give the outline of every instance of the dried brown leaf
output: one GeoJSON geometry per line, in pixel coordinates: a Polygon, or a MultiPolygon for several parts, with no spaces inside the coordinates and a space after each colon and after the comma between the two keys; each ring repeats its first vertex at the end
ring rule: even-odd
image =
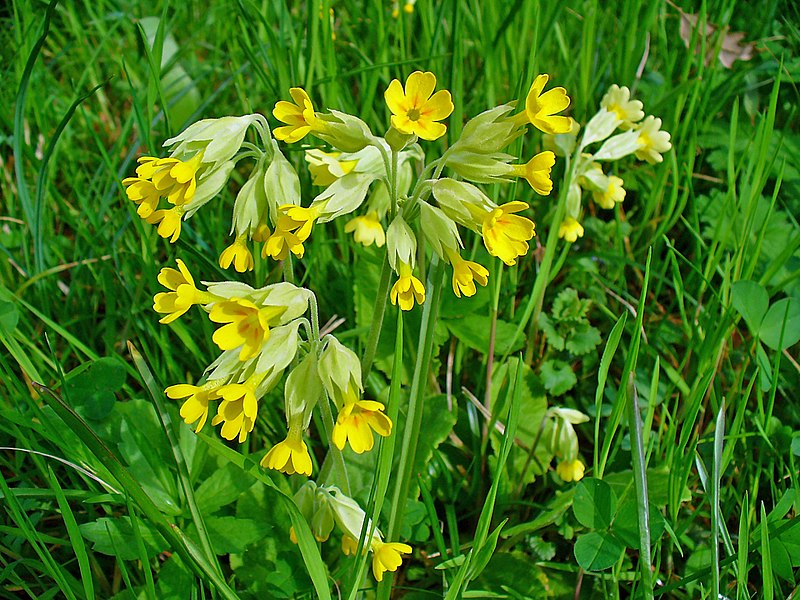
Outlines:
{"type": "MultiPolygon", "coordinates": [[[[728,32],[727,27],[722,29],[722,44],[716,56],[725,68],[730,69],[736,60],[748,61],[754,56],[755,46],[754,42],[743,44],[742,41],[746,34],[742,32],[728,32]]],[[[680,36],[687,48],[690,46],[692,38],[698,28],[698,16],[678,9],[681,15],[680,28],[680,36]]],[[[705,34],[707,53],[704,61],[707,66],[714,60],[717,46],[716,38],[719,28],[711,23],[705,22],[705,34]]],[[[701,45],[697,42],[695,52],[699,53],[701,45]]]]}

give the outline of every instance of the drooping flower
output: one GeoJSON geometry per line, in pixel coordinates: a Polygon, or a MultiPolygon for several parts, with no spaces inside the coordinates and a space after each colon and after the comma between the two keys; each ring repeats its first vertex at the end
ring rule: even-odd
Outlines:
{"type": "Polygon", "coordinates": [[[290,94],[294,102],[282,101],[277,102],[273,110],[273,116],[287,126],[275,128],[273,132],[275,138],[288,143],[294,143],[300,140],[320,125],[320,121],[316,116],[313,104],[308,94],[304,89],[298,87],[290,89],[290,94]]]}
{"type": "Polygon", "coordinates": [[[603,191],[593,189],[593,199],[601,208],[608,209],[612,209],[618,203],[623,202],[627,191],[622,187],[624,182],[621,178],[611,175],[606,178],[606,185],[603,191]]]}
{"type": "Polygon", "coordinates": [[[126,187],[126,193],[129,199],[137,204],[137,214],[142,218],[147,218],[157,209],[161,196],[159,191],[151,181],[137,177],[124,178],[122,182],[126,187]]]}
{"type": "Polygon", "coordinates": [[[463,259],[457,251],[448,251],[448,257],[453,268],[452,287],[455,294],[459,298],[463,295],[469,297],[473,296],[476,292],[476,282],[482,286],[487,286],[489,272],[485,267],[475,262],[463,259]]]}
{"type": "Polygon", "coordinates": [[[270,449],[260,462],[262,466],[291,475],[296,473],[310,476],[312,472],[312,461],[306,445],[302,438],[302,431],[299,427],[295,432],[291,427],[286,438],[270,449]]]}
{"type": "Polygon", "coordinates": [[[520,113],[520,119],[524,115],[532,125],[545,133],[554,134],[568,133],[572,127],[572,121],[570,117],[560,116],[556,114],[566,109],[570,104],[570,99],[563,87],[556,87],[542,93],[549,78],[548,74],[540,74],[535,79],[526,98],[525,113],[520,113]]]}
{"type": "Polygon", "coordinates": [[[446,133],[446,125],[437,122],[449,117],[454,108],[449,91],[443,90],[433,93],[436,86],[436,76],[431,72],[425,72],[415,71],[406,79],[405,89],[397,78],[392,81],[383,95],[392,114],[391,121],[393,127],[402,133],[409,135],[414,134],[423,139],[430,141],[438,139],[446,133]]]}
{"type": "Polygon", "coordinates": [[[342,153],[340,152],[333,152],[327,153],[317,149],[313,149],[305,151],[305,159],[308,164],[308,169],[312,176],[312,184],[319,186],[329,186],[338,179],[353,171],[359,161],[357,160],[337,160],[342,153]]]}
{"type": "Polygon", "coordinates": [[[526,254],[529,247],[527,242],[535,235],[535,225],[530,219],[513,214],[528,208],[527,202],[514,201],[497,207],[485,214],[482,225],[482,234],[485,245],[490,254],[499,258],[508,266],[514,265],[518,257],[526,254]]]}
{"type": "Polygon", "coordinates": [[[529,161],[525,164],[511,165],[513,169],[511,173],[516,176],[525,178],[533,189],[540,195],[548,195],[552,191],[553,183],[550,177],[550,173],[552,168],[555,163],[555,154],[550,151],[545,151],[536,155],[529,161]]]}
{"type": "Polygon", "coordinates": [[[386,571],[390,571],[394,572],[402,563],[402,555],[411,553],[412,549],[409,545],[403,543],[393,542],[383,542],[378,539],[373,539],[371,545],[373,556],[372,563],[373,575],[378,582],[382,581],[383,575],[386,571]]]}
{"type": "Polygon", "coordinates": [[[166,239],[169,238],[170,243],[176,242],[180,235],[182,219],[184,214],[184,210],[181,206],[177,206],[171,209],[158,209],[145,218],[148,223],[154,225],[158,224],[157,232],[159,236],[166,239]]]}
{"type": "Polygon", "coordinates": [[[257,355],[263,343],[269,339],[270,327],[277,325],[281,316],[288,309],[284,306],[258,306],[249,300],[241,298],[230,298],[213,304],[209,315],[210,321],[226,324],[215,332],[212,338],[221,350],[232,350],[241,346],[239,357],[240,361],[245,361],[257,355]]]}
{"type": "Polygon", "coordinates": [[[219,264],[221,268],[226,269],[233,263],[237,272],[242,273],[252,270],[255,264],[253,256],[246,244],[247,234],[243,234],[236,237],[235,241],[222,252],[219,258],[219,264]]]}
{"type": "Polygon", "coordinates": [[[158,322],[166,324],[175,320],[185,313],[192,306],[196,304],[205,304],[214,300],[214,296],[197,289],[191,274],[182,259],[176,259],[179,270],[166,267],[161,270],[158,276],[158,281],[171,292],[160,292],[154,296],[154,311],[167,315],[158,322]]]}
{"type": "Polygon", "coordinates": [[[346,233],[353,233],[355,241],[367,247],[374,243],[378,247],[383,247],[386,240],[386,235],[381,224],[376,212],[372,211],[364,215],[356,217],[347,222],[344,229],[346,233]]]}
{"type": "Polygon", "coordinates": [[[332,442],[342,451],[348,441],[354,452],[360,454],[373,448],[374,444],[373,431],[382,437],[386,437],[391,433],[392,423],[388,416],[383,413],[384,405],[380,402],[365,400],[356,400],[352,402],[345,401],[344,405],[339,411],[336,423],[332,433],[332,442]]]}
{"type": "Polygon", "coordinates": [[[412,275],[412,268],[408,263],[399,262],[399,279],[393,286],[390,292],[390,298],[393,305],[399,305],[402,310],[407,311],[412,309],[415,303],[421,305],[425,299],[425,288],[421,281],[412,275]]]}
{"type": "Polygon", "coordinates": [[[630,90],[625,86],[620,87],[616,84],[612,84],[607,92],[601,100],[601,106],[609,111],[613,112],[621,122],[620,129],[630,129],[633,125],[644,117],[643,104],[640,100],[631,100],[630,95],[630,90]]]}
{"type": "Polygon", "coordinates": [[[564,238],[567,242],[574,243],[579,237],[583,237],[584,233],[584,228],[576,219],[570,216],[566,216],[562,221],[559,228],[559,238],[564,238]]]}
{"type": "Polygon", "coordinates": [[[247,436],[253,429],[258,409],[258,402],[256,396],[256,389],[261,376],[254,376],[242,383],[234,383],[221,386],[217,389],[217,395],[222,398],[217,414],[210,423],[214,426],[223,423],[220,433],[225,439],[232,440],[238,437],[238,442],[242,443],[246,440],[247,436]]]}
{"type": "Polygon", "coordinates": [[[315,222],[320,216],[324,205],[313,205],[307,208],[289,204],[280,206],[275,230],[269,238],[262,250],[262,257],[269,256],[276,260],[284,260],[290,251],[301,259],[304,254],[303,242],[307,240],[315,222]]]}
{"type": "Polygon", "coordinates": [[[668,151],[672,146],[670,142],[670,133],[661,130],[662,120],[651,115],[646,118],[637,128],[639,134],[638,141],[639,149],[634,153],[638,159],[646,161],[651,164],[661,163],[663,160],[662,154],[668,151]]]}
{"type": "Polygon", "coordinates": [[[145,156],[138,159],[139,165],[136,170],[137,178],[129,178],[123,181],[139,180],[150,181],[161,197],[167,198],[168,202],[177,206],[182,205],[190,201],[194,196],[197,186],[196,175],[202,164],[203,153],[199,152],[190,159],[185,161],[172,157],[160,158],[145,156]]]}
{"type": "Polygon", "coordinates": [[[188,384],[179,384],[170,386],[166,388],[165,392],[168,397],[172,399],[178,399],[187,398],[181,406],[180,415],[189,426],[199,420],[195,432],[200,432],[204,426],[208,417],[210,401],[219,399],[217,392],[218,385],[215,382],[201,386],[197,386],[188,384]]]}
{"type": "Polygon", "coordinates": [[[564,482],[578,481],[582,479],[585,473],[585,466],[580,459],[576,459],[572,460],[563,460],[559,462],[555,470],[564,482]]]}

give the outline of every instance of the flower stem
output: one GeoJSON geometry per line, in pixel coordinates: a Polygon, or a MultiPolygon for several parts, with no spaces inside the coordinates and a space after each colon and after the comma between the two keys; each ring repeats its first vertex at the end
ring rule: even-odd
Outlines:
{"type": "Polygon", "coordinates": [[[363,356],[361,364],[362,376],[362,381],[366,381],[372,367],[380,338],[381,330],[385,312],[388,296],[389,287],[392,272],[387,254],[383,263],[379,284],[377,289],[370,330],[363,356]]]}

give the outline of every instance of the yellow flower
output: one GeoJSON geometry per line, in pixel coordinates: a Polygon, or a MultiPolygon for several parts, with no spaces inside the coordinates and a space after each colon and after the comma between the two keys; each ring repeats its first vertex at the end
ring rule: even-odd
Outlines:
{"type": "Polygon", "coordinates": [[[289,535],[290,540],[293,544],[297,545],[298,543],[298,539],[297,539],[295,530],[293,526],[290,526],[289,535]]]}
{"type": "Polygon", "coordinates": [[[270,256],[277,260],[284,260],[290,251],[299,258],[303,258],[304,252],[303,242],[309,237],[315,221],[319,218],[324,208],[324,203],[306,208],[290,204],[279,207],[279,213],[275,231],[269,238],[262,251],[262,257],[270,256]]]}
{"type": "Polygon", "coordinates": [[[372,211],[365,215],[354,218],[347,222],[344,228],[346,233],[354,233],[354,237],[355,241],[367,247],[374,243],[379,247],[383,247],[386,240],[386,236],[376,212],[372,211]]]}
{"type": "Polygon", "coordinates": [[[221,350],[232,350],[241,346],[239,361],[245,361],[257,355],[263,343],[269,339],[269,327],[276,325],[279,317],[288,309],[284,306],[267,306],[259,307],[249,300],[238,298],[230,298],[213,304],[209,315],[210,321],[226,324],[215,332],[212,338],[221,350]]]}
{"type": "Polygon", "coordinates": [[[253,428],[258,408],[258,402],[255,394],[258,381],[252,377],[244,383],[236,383],[220,386],[217,390],[217,395],[223,399],[218,408],[217,414],[212,420],[211,424],[215,427],[218,423],[223,423],[220,433],[225,439],[232,440],[238,436],[239,443],[243,443],[253,428]]]}
{"type": "Polygon", "coordinates": [[[200,432],[204,426],[208,417],[209,407],[209,401],[219,399],[216,385],[210,385],[198,386],[187,384],[180,384],[167,387],[165,392],[168,397],[172,399],[176,399],[187,398],[182,405],[179,413],[186,423],[190,425],[199,420],[195,431],[200,432]]]}
{"type": "Polygon", "coordinates": [[[578,481],[583,478],[585,471],[585,465],[578,459],[570,461],[560,461],[555,470],[564,482],[578,481]]]}
{"type": "Polygon", "coordinates": [[[253,270],[254,266],[254,259],[249,249],[246,244],[247,234],[237,236],[234,242],[223,251],[219,258],[219,264],[221,268],[226,269],[233,263],[236,271],[240,273],[253,270]]]}
{"type": "Polygon", "coordinates": [[[146,218],[147,222],[152,225],[158,224],[157,233],[163,238],[169,238],[170,243],[174,243],[179,238],[181,230],[181,221],[184,213],[184,209],[180,205],[168,210],[163,209],[155,211],[146,218]]]}
{"type": "Polygon", "coordinates": [[[374,445],[373,430],[382,437],[386,437],[390,434],[392,427],[392,421],[383,413],[384,405],[380,402],[364,400],[358,400],[354,402],[346,402],[339,412],[332,434],[332,441],[339,450],[343,450],[348,439],[352,450],[358,454],[371,450],[374,445]]]}
{"type": "Polygon", "coordinates": [[[659,163],[663,161],[661,154],[665,153],[672,147],[670,141],[670,134],[665,131],[661,131],[662,120],[651,115],[646,118],[637,128],[639,134],[638,141],[639,149],[634,153],[639,160],[644,160],[651,164],[659,163]]]}
{"type": "Polygon", "coordinates": [[[452,286],[455,294],[459,298],[463,295],[469,297],[473,296],[476,292],[475,281],[482,286],[487,286],[489,273],[486,268],[477,263],[463,259],[458,252],[448,249],[448,257],[453,268],[452,286]]]}
{"type": "Polygon", "coordinates": [[[154,296],[154,311],[167,315],[160,319],[160,323],[169,323],[175,320],[185,313],[193,304],[203,304],[213,301],[214,297],[210,294],[197,289],[191,274],[182,259],[176,259],[179,270],[165,267],[159,273],[158,280],[162,285],[172,291],[159,293],[154,296]]]}
{"type": "Polygon", "coordinates": [[[382,581],[384,572],[389,571],[395,572],[402,563],[402,554],[408,554],[412,551],[412,547],[406,544],[397,542],[385,543],[376,538],[372,540],[371,548],[373,552],[373,556],[372,565],[374,577],[378,582],[382,581]]]}
{"type": "Polygon", "coordinates": [[[446,126],[436,122],[446,118],[451,114],[454,108],[450,93],[446,90],[441,90],[433,94],[436,84],[436,76],[431,72],[425,72],[415,71],[406,79],[405,90],[399,80],[394,79],[383,95],[392,114],[391,121],[393,127],[402,133],[409,135],[414,134],[421,138],[429,141],[438,139],[446,133],[446,126]]]}
{"type": "Polygon", "coordinates": [[[196,175],[202,163],[203,152],[200,152],[187,161],[169,157],[165,158],[141,157],[137,160],[140,164],[136,171],[138,178],[151,181],[161,197],[166,197],[171,204],[178,206],[186,203],[192,199],[197,188],[196,175]]]}
{"type": "Polygon", "coordinates": [[[559,228],[559,237],[564,239],[568,242],[573,243],[580,237],[583,237],[584,233],[584,228],[576,219],[570,216],[566,216],[563,220],[559,228]]]}
{"type": "Polygon", "coordinates": [[[612,209],[618,203],[623,202],[627,191],[622,187],[624,182],[621,178],[614,176],[607,176],[607,186],[605,190],[601,192],[593,190],[593,199],[599,206],[605,209],[612,209]]]}
{"type": "Polygon", "coordinates": [[[273,110],[273,116],[286,125],[273,130],[274,137],[288,143],[295,143],[322,125],[321,121],[317,118],[310,98],[306,91],[301,88],[290,88],[290,94],[294,102],[282,101],[277,102],[273,110]]]}
{"type": "Polygon", "coordinates": [[[566,95],[566,90],[562,87],[553,88],[543,93],[542,92],[549,78],[548,74],[540,74],[534,81],[526,98],[525,113],[521,113],[518,118],[522,119],[524,114],[528,121],[544,133],[555,134],[568,133],[572,127],[572,119],[568,117],[555,115],[570,106],[570,98],[566,95]]]}
{"type": "Polygon", "coordinates": [[[533,189],[540,195],[547,195],[552,191],[553,185],[550,175],[551,170],[555,162],[555,154],[549,150],[535,155],[527,164],[512,165],[512,174],[516,176],[525,178],[533,189]]]}
{"type": "Polygon", "coordinates": [[[347,534],[343,534],[341,543],[342,551],[346,556],[353,556],[356,554],[358,545],[358,540],[347,534]]]}
{"type": "Polygon", "coordinates": [[[399,278],[392,288],[390,294],[390,298],[393,305],[399,305],[402,310],[407,311],[412,309],[415,303],[422,305],[425,299],[425,290],[424,286],[420,280],[413,276],[411,267],[407,263],[399,262],[399,278]]]}
{"type": "Polygon", "coordinates": [[[148,180],[137,177],[124,178],[122,182],[126,189],[126,193],[129,199],[137,204],[137,214],[142,218],[147,218],[157,209],[161,195],[152,182],[148,180]]]}
{"type": "Polygon", "coordinates": [[[620,87],[616,84],[612,84],[601,101],[601,106],[614,113],[621,122],[620,129],[629,129],[638,121],[644,117],[643,106],[641,101],[630,99],[630,91],[626,86],[620,87]]]}
{"type": "Polygon", "coordinates": [[[490,254],[499,258],[508,266],[516,264],[517,257],[525,255],[529,247],[527,242],[535,235],[535,226],[531,220],[514,214],[529,207],[525,202],[514,201],[495,208],[484,216],[482,227],[482,234],[485,245],[490,254]]]}
{"type": "Polygon", "coordinates": [[[341,177],[353,171],[359,160],[345,160],[341,161],[337,160],[341,153],[337,152],[326,153],[318,149],[306,150],[305,159],[308,164],[308,168],[313,178],[312,183],[318,186],[328,186],[341,177]]]}
{"type": "Polygon", "coordinates": [[[306,445],[302,439],[302,431],[298,428],[294,431],[291,427],[287,438],[270,449],[260,462],[261,466],[291,475],[296,473],[310,476],[312,472],[312,461],[306,445]]]}

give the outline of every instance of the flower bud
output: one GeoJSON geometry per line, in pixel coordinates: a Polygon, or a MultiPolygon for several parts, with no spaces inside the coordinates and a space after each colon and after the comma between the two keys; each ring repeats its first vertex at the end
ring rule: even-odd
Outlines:
{"type": "Polygon", "coordinates": [[[300,180],[294,168],[281,152],[277,143],[272,139],[273,157],[266,171],[264,182],[265,193],[269,206],[270,214],[275,225],[278,213],[278,207],[287,204],[300,205],[300,180]]]}
{"type": "Polygon", "coordinates": [[[525,133],[526,128],[524,123],[520,123],[519,120],[507,117],[515,109],[515,103],[508,103],[486,110],[468,121],[464,126],[460,137],[453,145],[453,152],[466,151],[478,154],[491,154],[498,153],[516,139],[525,133]]]}
{"type": "Polygon", "coordinates": [[[448,255],[448,250],[452,252],[462,247],[462,243],[455,222],[440,209],[420,200],[419,204],[420,210],[420,224],[426,240],[430,243],[433,249],[444,260],[448,255]]]}
{"type": "Polygon", "coordinates": [[[416,239],[412,230],[400,214],[398,214],[389,226],[386,233],[388,257],[390,264],[395,272],[398,272],[400,262],[413,266],[415,264],[416,252],[416,239]]]}
{"type": "Polygon", "coordinates": [[[349,387],[354,387],[359,391],[363,390],[361,375],[361,368],[360,361],[354,352],[342,344],[332,335],[326,335],[323,339],[325,346],[320,355],[318,369],[320,378],[329,397],[333,399],[346,393],[349,387]]]}
{"type": "Polygon", "coordinates": [[[323,390],[322,384],[317,371],[317,356],[310,352],[288,375],[285,385],[285,409],[288,423],[303,416],[303,429],[307,428],[311,417],[311,413],[323,390]]]}
{"type": "Polygon", "coordinates": [[[345,152],[356,152],[371,144],[375,143],[377,139],[372,133],[366,123],[357,117],[335,110],[330,110],[330,114],[317,115],[322,126],[314,131],[314,135],[325,141],[335,148],[345,152]]]}

